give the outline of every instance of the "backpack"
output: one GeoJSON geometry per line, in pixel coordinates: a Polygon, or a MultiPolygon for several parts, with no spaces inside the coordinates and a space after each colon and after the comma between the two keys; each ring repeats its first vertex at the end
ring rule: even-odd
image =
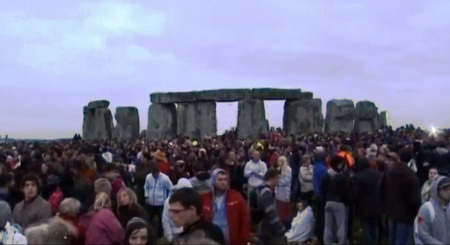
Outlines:
{"type": "Polygon", "coordinates": [[[64,199],[63,194],[59,188],[57,190],[53,192],[48,201],[50,203],[52,210],[53,215],[54,215],[59,212],[59,206],[63,199],[64,199]]]}
{"type": "MultiPolygon", "coordinates": [[[[416,245],[420,245],[425,244],[419,239],[418,232],[418,217],[417,215],[414,221],[414,237],[415,243],[416,245]]],[[[429,201],[424,204],[427,209],[428,209],[430,215],[430,219],[431,223],[433,223],[436,215],[435,210],[431,202],[429,201]]]]}
{"type": "Polygon", "coordinates": [[[263,218],[265,214],[265,211],[263,207],[261,207],[260,202],[260,194],[262,191],[266,186],[260,186],[250,191],[249,196],[249,203],[252,222],[256,224],[260,222],[263,218]]]}

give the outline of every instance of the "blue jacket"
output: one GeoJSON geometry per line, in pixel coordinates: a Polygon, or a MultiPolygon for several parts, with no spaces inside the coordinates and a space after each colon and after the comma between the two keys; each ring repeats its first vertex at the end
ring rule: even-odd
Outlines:
{"type": "Polygon", "coordinates": [[[321,184],[322,180],[327,174],[327,169],[324,163],[322,162],[316,162],[315,164],[314,162],[313,177],[313,182],[314,194],[319,197],[322,198],[323,198],[323,193],[321,193],[321,184]]]}
{"type": "Polygon", "coordinates": [[[148,174],[145,181],[144,188],[144,192],[146,199],[146,203],[153,206],[163,206],[165,201],[168,197],[169,193],[172,191],[173,185],[169,177],[163,173],[159,173],[158,177],[155,179],[152,174],[148,174]]]}

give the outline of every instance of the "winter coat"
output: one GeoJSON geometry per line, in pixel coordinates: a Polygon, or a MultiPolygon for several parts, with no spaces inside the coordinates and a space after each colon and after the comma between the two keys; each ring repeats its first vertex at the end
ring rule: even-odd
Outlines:
{"type": "Polygon", "coordinates": [[[323,198],[323,194],[321,190],[322,180],[327,174],[327,169],[324,162],[316,162],[314,163],[313,174],[313,184],[314,194],[319,197],[322,198],[323,198]]]}
{"type": "Polygon", "coordinates": [[[45,222],[52,217],[52,212],[50,204],[40,196],[37,196],[36,198],[29,202],[22,201],[16,205],[13,211],[13,221],[19,225],[23,228],[27,228],[31,225],[45,222]]]}
{"type": "Polygon", "coordinates": [[[133,204],[130,206],[125,206],[119,207],[118,213],[117,216],[120,223],[123,229],[124,228],[125,229],[127,224],[132,218],[137,217],[141,218],[147,222],[149,222],[148,214],[147,213],[144,209],[143,207],[138,204],[133,204]]]}
{"type": "Polygon", "coordinates": [[[153,206],[163,206],[165,201],[174,186],[168,176],[160,172],[156,180],[151,173],[147,175],[146,180],[144,187],[144,192],[146,199],[146,203],[153,206]]]}
{"type": "Polygon", "coordinates": [[[270,186],[264,186],[261,190],[258,199],[258,203],[263,211],[264,209],[264,214],[260,225],[259,236],[260,240],[263,239],[272,239],[282,237],[284,236],[285,228],[281,222],[279,216],[275,207],[276,203],[275,202],[274,194],[270,186]]]}
{"type": "Polygon", "coordinates": [[[275,192],[275,196],[277,200],[284,202],[289,202],[290,200],[292,171],[290,167],[288,167],[285,172],[281,174],[280,179],[276,188],[275,192]]]}
{"type": "Polygon", "coordinates": [[[364,219],[371,219],[378,218],[381,214],[381,209],[380,192],[382,176],[378,171],[368,168],[354,175],[354,198],[356,205],[356,210],[359,216],[364,219]]]}
{"type": "MultiPolygon", "coordinates": [[[[244,199],[240,193],[232,189],[228,189],[225,195],[227,220],[229,228],[229,238],[230,244],[247,244],[250,240],[250,215],[246,201],[244,199]]],[[[202,198],[203,202],[203,216],[206,221],[212,222],[214,213],[213,206],[214,208],[214,196],[212,191],[207,193],[203,194],[202,198]]]]}
{"type": "Polygon", "coordinates": [[[438,189],[439,182],[441,182],[445,177],[440,177],[435,181],[433,181],[431,189],[431,197],[430,201],[434,209],[435,215],[433,218],[430,215],[430,210],[426,207],[426,203],[422,205],[419,211],[417,219],[418,237],[423,244],[450,244],[450,206],[448,205],[444,208],[439,204],[438,189]],[[430,221],[433,219],[433,222],[430,221]]]}
{"type": "Polygon", "coordinates": [[[333,169],[329,169],[327,175],[322,179],[321,190],[323,194],[326,201],[329,201],[342,203],[347,206],[350,205],[352,196],[351,184],[351,180],[349,176],[345,173],[336,173],[333,169]]]}
{"type": "Polygon", "coordinates": [[[308,192],[313,191],[313,165],[308,166],[310,167],[302,166],[301,165],[300,170],[298,178],[299,178],[301,192],[303,193],[307,193],[308,192]]]}
{"type": "Polygon", "coordinates": [[[86,222],[87,226],[86,239],[85,244],[88,245],[94,244],[111,245],[118,245],[122,244],[125,235],[123,230],[119,222],[110,209],[105,208],[98,211],[88,214],[87,221],[86,222]]]}
{"type": "Polygon", "coordinates": [[[412,224],[421,204],[419,180],[412,170],[404,163],[395,163],[389,168],[387,170],[384,176],[382,187],[382,198],[384,202],[384,211],[388,217],[390,219],[397,222],[412,224]]]}

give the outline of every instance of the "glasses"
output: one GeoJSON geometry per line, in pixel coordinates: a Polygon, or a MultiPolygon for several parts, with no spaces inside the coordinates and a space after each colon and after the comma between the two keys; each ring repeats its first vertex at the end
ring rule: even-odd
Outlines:
{"type": "Polygon", "coordinates": [[[185,210],[186,209],[169,209],[169,212],[174,214],[178,214],[185,210]]]}

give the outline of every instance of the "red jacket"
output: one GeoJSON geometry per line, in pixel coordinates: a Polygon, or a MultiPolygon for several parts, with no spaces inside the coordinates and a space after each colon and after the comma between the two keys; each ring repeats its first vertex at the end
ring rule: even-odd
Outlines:
{"type": "MultiPolygon", "coordinates": [[[[250,240],[250,214],[246,202],[240,193],[232,189],[228,189],[226,196],[226,210],[228,218],[229,234],[229,238],[230,244],[235,245],[247,244],[250,240]]],[[[213,218],[213,199],[212,192],[209,192],[202,195],[203,205],[203,212],[202,216],[207,221],[212,222],[213,218]]]]}

